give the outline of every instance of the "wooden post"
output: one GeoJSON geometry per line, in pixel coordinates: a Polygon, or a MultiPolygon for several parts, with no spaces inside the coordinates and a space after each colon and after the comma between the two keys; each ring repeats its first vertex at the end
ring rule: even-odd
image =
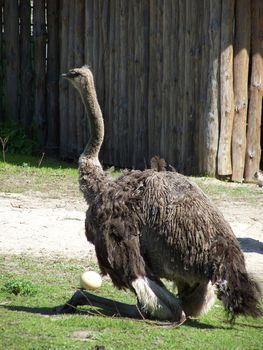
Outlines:
{"type": "Polygon", "coordinates": [[[219,141],[218,158],[218,175],[232,175],[231,148],[232,133],[234,114],[234,102],[233,79],[233,29],[234,7],[234,0],[222,0],[221,36],[221,50],[220,73],[220,90],[221,94],[220,98],[221,108],[221,117],[219,141]]]}
{"type": "Polygon", "coordinates": [[[19,116],[19,90],[20,86],[19,81],[20,61],[19,50],[19,35],[18,12],[18,0],[9,0],[5,2],[5,52],[6,56],[5,63],[6,68],[5,73],[5,81],[6,79],[4,104],[5,118],[9,120],[17,121],[19,116]]]}
{"type": "Polygon", "coordinates": [[[22,125],[25,129],[29,127],[32,123],[34,107],[33,90],[33,78],[31,46],[31,0],[25,0],[20,3],[20,15],[21,21],[20,42],[21,66],[20,64],[21,90],[21,97],[20,116],[20,120],[22,125]]]}
{"type": "Polygon", "coordinates": [[[48,0],[47,5],[47,12],[48,34],[48,50],[47,73],[47,114],[48,130],[47,137],[47,147],[48,151],[52,154],[57,152],[59,144],[59,107],[58,103],[59,95],[59,46],[58,44],[59,40],[59,23],[58,19],[59,13],[59,0],[48,0]]]}
{"type": "Polygon", "coordinates": [[[262,0],[252,0],[251,24],[252,23],[251,29],[252,35],[252,65],[250,85],[250,99],[248,116],[247,139],[245,174],[245,179],[247,182],[252,180],[255,172],[259,170],[261,152],[260,139],[261,128],[260,130],[261,122],[262,105],[263,83],[263,4],[262,0]]]}
{"type": "MultiPolygon", "coordinates": [[[[60,127],[60,146],[59,146],[61,158],[66,158],[68,150],[68,99],[68,90],[69,84],[65,79],[61,79],[59,86],[59,105],[60,127]]],[[[66,73],[68,70],[68,65],[67,61],[68,55],[68,35],[69,13],[69,8],[67,0],[61,0],[60,3],[60,73],[66,73]]]]}
{"type": "MultiPolygon", "coordinates": [[[[206,96],[204,110],[204,119],[201,125],[201,141],[202,145],[199,162],[203,165],[199,169],[199,173],[211,176],[215,176],[216,172],[216,165],[218,146],[219,124],[219,113],[218,109],[219,89],[219,67],[220,45],[220,33],[221,11],[221,3],[217,0],[209,0],[209,6],[204,10],[208,11],[208,29],[207,33],[208,37],[208,45],[209,49],[206,57],[208,68],[208,76],[207,87],[205,91],[206,96]]],[[[200,114],[198,118],[202,118],[200,114]]]]}
{"type": "Polygon", "coordinates": [[[34,120],[34,124],[38,141],[41,147],[44,147],[46,135],[47,122],[46,117],[46,34],[45,11],[45,0],[35,0],[33,9],[34,41],[34,47],[35,57],[34,61],[35,71],[35,101],[34,120]]]}
{"type": "Polygon", "coordinates": [[[232,161],[233,165],[232,180],[235,181],[242,182],[244,174],[246,143],[246,126],[247,118],[248,96],[248,75],[249,63],[250,41],[251,12],[250,14],[251,0],[238,0],[236,3],[235,39],[234,58],[234,89],[235,109],[232,140],[232,161]]]}

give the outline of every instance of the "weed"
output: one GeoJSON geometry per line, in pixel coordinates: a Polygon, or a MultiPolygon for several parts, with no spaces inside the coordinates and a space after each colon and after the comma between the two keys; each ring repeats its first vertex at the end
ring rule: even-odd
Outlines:
{"type": "Polygon", "coordinates": [[[28,295],[32,296],[36,294],[37,293],[37,289],[35,285],[30,281],[23,279],[13,279],[5,283],[2,289],[5,292],[9,294],[20,295],[28,295]]]}
{"type": "Polygon", "coordinates": [[[33,154],[32,153],[36,148],[36,143],[34,140],[30,139],[23,128],[17,123],[13,121],[12,122],[8,121],[10,122],[0,124],[0,129],[1,131],[0,136],[3,140],[7,138],[8,138],[8,147],[5,147],[5,154],[7,151],[10,153],[33,154]]]}
{"type": "Polygon", "coordinates": [[[9,138],[9,136],[8,136],[4,138],[0,137],[1,145],[2,143],[2,152],[3,160],[5,163],[6,157],[6,146],[8,142],[9,138]]]}

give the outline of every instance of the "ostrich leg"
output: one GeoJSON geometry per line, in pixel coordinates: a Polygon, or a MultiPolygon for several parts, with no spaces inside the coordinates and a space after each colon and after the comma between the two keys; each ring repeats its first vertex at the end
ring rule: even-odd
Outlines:
{"type": "Polygon", "coordinates": [[[207,283],[197,283],[191,286],[185,282],[179,281],[175,281],[178,289],[178,295],[182,303],[182,307],[187,317],[197,317],[208,312],[215,302],[216,296],[214,292],[214,288],[211,282],[207,283]]]}
{"type": "Polygon", "coordinates": [[[75,312],[78,306],[82,306],[87,305],[100,308],[105,315],[114,316],[124,317],[138,319],[142,318],[142,314],[138,310],[137,306],[123,303],[115,301],[110,299],[97,296],[86,291],[82,289],[78,289],[74,294],[70,300],[64,305],[55,309],[57,313],[71,313],[75,312]]]}

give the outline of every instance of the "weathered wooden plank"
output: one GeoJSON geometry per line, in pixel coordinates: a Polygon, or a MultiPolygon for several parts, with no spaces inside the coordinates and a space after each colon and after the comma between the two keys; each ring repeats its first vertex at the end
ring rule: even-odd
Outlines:
{"type": "Polygon", "coordinates": [[[108,52],[109,56],[108,75],[108,84],[109,82],[108,91],[108,107],[107,105],[108,113],[108,122],[107,129],[105,135],[105,141],[107,145],[108,154],[107,161],[109,165],[114,165],[114,144],[115,140],[114,139],[115,135],[114,130],[114,109],[115,97],[114,92],[115,66],[115,14],[115,1],[110,2],[109,17],[109,48],[108,52]]]}
{"type": "MultiPolygon", "coordinates": [[[[216,172],[216,160],[218,148],[219,128],[219,72],[220,42],[221,7],[220,1],[215,0],[210,0],[207,8],[204,10],[208,12],[208,27],[203,29],[207,32],[208,38],[207,46],[209,49],[208,54],[203,61],[208,67],[207,72],[208,74],[207,89],[203,85],[201,94],[205,96],[205,100],[201,99],[204,110],[204,113],[200,113],[199,117],[203,119],[200,130],[201,134],[200,139],[202,144],[199,161],[201,165],[199,168],[199,173],[211,176],[215,176],[216,172]]],[[[206,18],[206,13],[203,14],[206,18]]]]}
{"type": "Polygon", "coordinates": [[[2,30],[2,26],[4,25],[4,19],[3,15],[4,11],[4,0],[0,0],[0,29],[1,27],[0,34],[0,80],[0,123],[4,121],[4,111],[3,107],[4,89],[4,64],[3,60],[4,48],[4,34],[2,30]]]}
{"type": "Polygon", "coordinates": [[[128,68],[128,9],[129,3],[125,0],[121,0],[120,5],[120,39],[119,62],[119,122],[120,120],[119,131],[121,148],[120,157],[120,163],[125,167],[129,167],[128,158],[128,131],[129,133],[128,124],[128,68]]]}
{"type": "Polygon", "coordinates": [[[247,120],[248,98],[248,78],[249,64],[251,16],[250,10],[251,4],[251,0],[240,0],[236,2],[235,27],[234,68],[234,87],[235,109],[232,140],[232,163],[233,165],[232,180],[242,182],[244,173],[246,146],[246,128],[247,120]]]}
{"type": "Polygon", "coordinates": [[[162,70],[163,68],[162,77],[162,92],[161,117],[161,131],[160,136],[161,140],[160,145],[160,156],[164,157],[167,163],[172,161],[169,158],[169,154],[168,150],[170,145],[169,132],[169,121],[171,118],[169,98],[170,98],[171,68],[171,57],[170,53],[172,44],[171,41],[171,23],[174,21],[171,17],[172,5],[171,0],[164,0],[163,5],[163,23],[162,21],[163,28],[163,36],[162,40],[163,44],[163,61],[162,70]]]}
{"type": "Polygon", "coordinates": [[[34,30],[33,28],[34,38],[34,60],[35,82],[35,90],[34,121],[34,125],[36,129],[36,133],[38,141],[41,147],[44,148],[45,143],[47,126],[46,111],[46,35],[45,8],[45,0],[35,0],[33,10],[33,22],[34,30]]]}
{"type": "Polygon", "coordinates": [[[263,2],[260,0],[252,0],[251,20],[253,37],[252,35],[252,65],[250,83],[250,99],[248,116],[247,137],[247,141],[245,171],[245,181],[251,181],[255,173],[259,168],[261,152],[260,139],[260,133],[262,109],[263,79],[263,2]]]}
{"type": "MultiPolygon", "coordinates": [[[[85,62],[91,69],[93,72],[93,0],[88,0],[86,1],[85,2],[85,22],[84,43],[84,58],[85,62]]],[[[83,124],[83,135],[84,141],[83,139],[84,144],[86,144],[89,138],[89,128],[88,119],[84,117],[83,124]]]]}
{"type": "Polygon", "coordinates": [[[58,105],[59,97],[59,48],[58,44],[59,40],[59,0],[47,0],[47,14],[48,36],[48,44],[47,67],[47,124],[48,122],[47,131],[47,144],[46,146],[49,153],[53,154],[57,154],[59,145],[59,103],[58,105]]]}
{"type": "Polygon", "coordinates": [[[134,141],[133,137],[134,123],[134,119],[135,97],[135,93],[134,86],[135,82],[134,78],[135,74],[135,67],[134,62],[135,56],[135,40],[136,40],[134,32],[134,9],[133,2],[129,1],[128,8],[128,67],[127,71],[128,77],[127,76],[128,82],[127,80],[128,88],[127,86],[128,92],[128,96],[127,100],[128,108],[128,133],[127,137],[128,145],[128,165],[126,166],[132,167],[133,153],[134,141]]]}
{"type": "MultiPolygon", "coordinates": [[[[61,79],[59,86],[59,105],[60,127],[60,155],[62,159],[66,158],[68,154],[68,136],[69,132],[68,125],[68,110],[69,96],[68,92],[69,84],[65,79],[61,79]]],[[[69,15],[69,9],[67,0],[60,0],[60,72],[65,73],[68,69],[68,37],[69,15]]]]}
{"type": "Polygon", "coordinates": [[[150,15],[149,21],[149,73],[148,84],[149,88],[148,95],[148,132],[149,144],[148,148],[149,158],[155,155],[160,155],[160,138],[161,128],[162,106],[162,83],[163,61],[163,49],[162,45],[163,35],[163,2],[160,0],[155,1],[151,1],[149,5],[150,7],[149,11],[150,15]]]}
{"type": "Polygon", "coordinates": [[[149,160],[148,157],[148,144],[147,146],[148,132],[147,128],[148,122],[147,98],[148,80],[147,68],[148,64],[148,37],[149,23],[148,0],[143,0],[135,3],[134,8],[134,34],[136,39],[135,42],[135,85],[135,97],[134,116],[135,120],[134,125],[134,142],[133,165],[141,169],[145,168],[149,160]]]}
{"type": "MultiPolygon", "coordinates": [[[[104,119],[106,134],[108,134],[109,116],[107,107],[109,104],[109,90],[111,87],[109,83],[109,30],[110,0],[100,0],[100,9],[101,13],[100,18],[100,28],[101,26],[100,35],[100,45],[99,52],[100,56],[99,59],[101,63],[100,79],[102,80],[100,86],[100,101],[104,119]]],[[[101,158],[105,164],[108,164],[107,157],[108,157],[107,144],[108,143],[104,142],[100,155],[101,158]]]]}
{"type": "MultiPolygon", "coordinates": [[[[79,67],[83,66],[84,62],[84,37],[85,27],[84,23],[85,15],[85,0],[77,0],[75,6],[75,21],[74,19],[75,31],[74,47],[75,53],[75,67],[79,67]]],[[[82,102],[79,96],[75,96],[75,104],[76,102],[75,111],[76,137],[77,156],[83,151],[85,141],[84,136],[84,122],[85,118],[84,107],[82,102]]]]}
{"type": "Polygon", "coordinates": [[[168,135],[166,157],[168,163],[175,167],[177,166],[178,152],[177,146],[178,130],[178,125],[177,121],[178,115],[178,103],[179,103],[177,91],[179,82],[178,77],[179,72],[178,71],[179,54],[178,49],[178,34],[179,28],[178,23],[179,19],[178,6],[178,0],[171,0],[170,19],[170,45],[169,43],[170,51],[170,83],[169,96],[170,112],[168,129],[167,131],[168,135]]]}
{"type": "Polygon", "coordinates": [[[20,86],[19,81],[20,64],[19,45],[18,15],[18,0],[11,0],[9,1],[5,1],[4,13],[5,23],[5,89],[4,108],[5,118],[9,120],[18,121],[19,115],[19,90],[20,86]]]}
{"type": "Polygon", "coordinates": [[[234,7],[234,0],[222,0],[221,36],[221,47],[220,70],[220,90],[221,94],[220,99],[221,111],[220,134],[219,138],[218,161],[218,175],[222,175],[224,176],[232,174],[231,149],[232,132],[234,115],[234,103],[233,80],[233,29],[234,7]]]}
{"type": "MultiPolygon", "coordinates": [[[[68,157],[73,160],[77,155],[77,150],[76,129],[76,121],[75,123],[76,115],[76,100],[78,97],[75,90],[71,84],[69,84],[68,95],[68,153],[68,157]]],[[[68,51],[67,56],[68,58],[67,65],[69,69],[75,67],[75,35],[74,31],[75,27],[75,15],[74,17],[75,9],[75,5],[77,0],[72,0],[68,3],[69,9],[69,14],[68,31],[67,36],[68,34],[68,51]]]]}
{"type": "Polygon", "coordinates": [[[119,167],[120,165],[119,161],[121,149],[119,130],[120,123],[119,108],[119,73],[120,45],[120,33],[119,29],[120,19],[120,0],[114,0],[114,19],[115,17],[114,24],[114,49],[112,53],[113,54],[113,58],[114,72],[112,84],[113,96],[113,103],[112,107],[113,119],[112,118],[113,124],[113,164],[119,167]]]}
{"type": "Polygon", "coordinates": [[[178,70],[179,74],[178,77],[179,81],[178,90],[178,117],[177,121],[179,126],[178,138],[177,143],[177,149],[179,150],[177,168],[178,171],[183,172],[185,171],[185,166],[184,151],[183,149],[184,145],[183,126],[185,115],[185,34],[186,30],[185,21],[186,13],[185,15],[186,7],[185,9],[186,4],[184,0],[179,0],[178,8],[179,16],[179,32],[178,39],[179,45],[178,49],[179,55],[178,70]]]}
{"type": "Polygon", "coordinates": [[[26,129],[32,124],[33,114],[33,107],[34,103],[33,96],[33,76],[32,61],[31,38],[31,0],[25,0],[20,3],[20,16],[21,20],[20,41],[20,55],[21,59],[20,68],[20,77],[22,89],[21,90],[20,118],[21,125],[26,129]]]}

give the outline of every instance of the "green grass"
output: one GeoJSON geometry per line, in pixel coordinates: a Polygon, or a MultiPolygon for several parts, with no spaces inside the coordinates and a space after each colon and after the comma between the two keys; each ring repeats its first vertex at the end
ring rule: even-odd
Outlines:
{"type": "MultiPolygon", "coordinates": [[[[114,319],[101,316],[89,316],[85,307],[82,313],[71,315],[54,315],[54,308],[66,302],[72,295],[78,286],[80,273],[88,269],[96,270],[97,266],[88,261],[80,260],[31,258],[27,256],[0,256],[0,349],[30,350],[47,349],[94,349],[95,345],[104,345],[106,349],[152,349],[196,349],[238,350],[249,349],[261,350],[263,342],[263,319],[255,320],[239,318],[234,328],[225,322],[225,314],[219,302],[206,316],[197,321],[189,321],[179,328],[166,328],[140,321],[114,319]]],[[[78,171],[75,165],[44,158],[39,167],[40,158],[7,154],[5,164],[0,158],[0,192],[16,192],[39,191],[51,197],[80,197],[78,186],[78,171]]],[[[214,200],[227,201],[242,201],[257,203],[263,199],[263,193],[254,184],[235,184],[204,177],[202,178],[190,178],[195,182],[214,200]]],[[[116,290],[107,278],[96,294],[129,303],[135,303],[135,297],[130,293],[116,290]]],[[[112,175],[117,176],[121,173],[116,171],[112,175]]]]}
{"type": "MultiPolygon", "coordinates": [[[[178,328],[166,328],[141,321],[94,316],[89,316],[87,312],[71,315],[54,315],[54,308],[66,302],[72,295],[79,285],[79,277],[81,272],[89,268],[96,269],[94,265],[88,266],[88,262],[83,260],[72,260],[56,259],[52,260],[34,259],[24,256],[0,256],[0,329],[1,333],[0,342],[0,349],[91,349],[96,345],[104,345],[107,350],[112,349],[207,349],[261,349],[263,340],[263,319],[255,320],[240,318],[233,327],[225,322],[225,316],[222,308],[219,303],[205,316],[198,320],[189,321],[178,328]],[[36,293],[15,295],[1,286],[6,285],[9,281],[14,279],[29,282],[36,287],[36,293]]],[[[129,303],[135,303],[135,298],[130,292],[118,291],[113,287],[107,278],[96,294],[129,303]]]]}
{"type": "Polygon", "coordinates": [[[38,166],[40,159],[36,157],[17,155],[8,155],[5,164],[0,158],[0,192],[4,192],[21,193],[29,191],[37,191],[49,194],[51,196],[56,194],[63,195],[63,194],[72,196],[79,195],[77,178],[78,174],[77,166],[63,162],[59,162],[56,160],[44,158],[40,166],[38,166]]]}
{"type": "MultiPolygon", "coordinates": [[[[54,308],[66,302],[72,295],[78,286],[80,273],[87,269],[98,269],[95,265],[88,266],[87,262],[83,260],[49,259],[33,259],[26,256],[0,256],[0,333],[0,349],[32,350],[45,349],[94,349],[95,345],[104,345],[107,350],[114,349],[143,349],[147,350],[188,349],[208,349],[226,350],[261,349],[263,341],[263,319],[255,320],[239,318],[233,327],[225,322],[226,318],[222,308],[219,303],[205,316],[198,320],[189,321],[178,328],[165,328],[153,323],[131,320],[88,315],[87,309],[82,309],[82,313],[71,315],[54,315],[54,308]],[[35,287],[36,293],[16,295],[1,287],[14,279],[29,282],[35,287]]],[[[129,303],[135,303],[135,297],[129,292],[119,291],[114,288],[107,278],[96,294],[129,303]]]]}
{"type": "MultiPolygon", "coordinates": [[[[0,192],[22,193],[29,191],[37,191],[45,193],[52,197],[57,196],[79,197],[80,195],[78,188],[78,172],[76,164],[68,163],[46,158],[44,158],[39,167],[40,157],[7,154],[5,164],[0,156],[0,192]]],[[[255,184],[242,184],[223,181],[207,177],[190,177],[191,180],[199,185],[213,200],[228,201],[246,201],[244,202],[255,204],[263,200],[263,191],[257,188],[255,184]]],[[[110,175],[116,177],[120,175],[120,171],[116,170],[111,170],[110,175]]]]}

